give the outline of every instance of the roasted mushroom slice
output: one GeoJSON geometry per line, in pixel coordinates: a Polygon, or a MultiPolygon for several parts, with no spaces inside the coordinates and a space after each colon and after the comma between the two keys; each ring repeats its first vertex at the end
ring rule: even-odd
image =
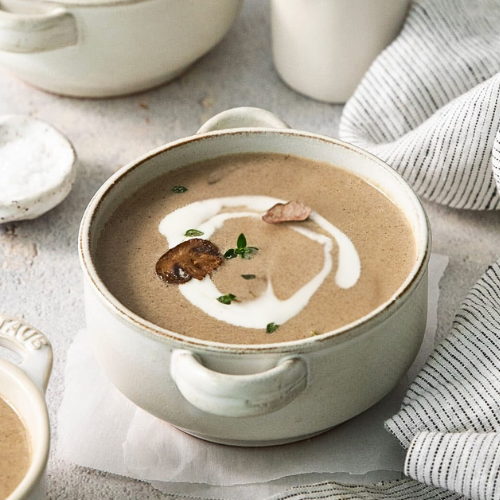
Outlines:
{"type": "Polygon", "coordinates": [[[262,216],[262,220],[271,224],[275,223],[297,221],[303,221],[307,219],[311,212],[311,208],[297,201],[289,201],[287,204],[279,203],[270,208],[267,213],[262,216]]]}
{"type": "Polygon", "coordinates": [[[218,247],[209,241],[198,238],[192,238],[174,247],[161,256],[156,265],[156,274],[164,281],[171,284],[182,284],[187,282],[193,278],[200,280],[220,266],[224,259],[220,253],[218,247]]]}

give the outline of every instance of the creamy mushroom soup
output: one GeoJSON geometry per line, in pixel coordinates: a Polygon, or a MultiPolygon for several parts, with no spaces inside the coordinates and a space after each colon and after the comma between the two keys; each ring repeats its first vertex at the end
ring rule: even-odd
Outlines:
{"type": "Polygon", "coordinates": [[[153,324],[190,337],[232,344],[264,344],[303,339],[337,329],[361,318],[389,300],[403,283],[416,262],[416,244],[410,225],[399,208],[381,191],[356,175],[326,163],[281,154],[241,154],[201,162],[169,172],[144,187],[120,205],[106,224],[99,238],[95,259],[98,272],[108,289],[126,308],[153,324]],[[265,222],[262,217],[276,204],[279,210],[266,217],[274,223],[265,222]],[[287,212],[304,220],[279,220],[287,212]]]}
{"type": "Polygon", "coordinates": [[[5,400],[0,397],[0,500],[4,500],[15,490],[26,474],[30,465],[31,455],[31,446],[28,432],[20,418],[16,412],[5,400]]]}

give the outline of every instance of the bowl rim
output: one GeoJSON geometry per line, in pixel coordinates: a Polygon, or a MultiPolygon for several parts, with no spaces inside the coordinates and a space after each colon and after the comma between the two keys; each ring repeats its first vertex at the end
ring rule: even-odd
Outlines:
{"type": "Polygon", "coordinates": [[[402,176],[381,159],[358,147],[337,139],[318,134],[291,129],[282,129],[255,127],[220,130],[186,137],[163,145],[144,154],[121,168],[102,184],[89,203],[82,217],[78,237],[79,257],[82,270],[102,303],[123,321],[142,334],[159,340],[176,342],[185,347],[189,346],[212,351],[250,352],[259,353],[270,351],[288,352],[300,350],[316,349],[317,344],[357,336],[379,324],[403,305],[405,297],[410,295],[426,274],[430,256],[431,240],[430,224],[422,203],[413,189],[402,176]],[[200,339],[180,334],[158,326],[142,318],[125,307],[113,296],[100,278],[92,261],[90,249],[90,234],[93,221],[106,194],[110,191],[130,173],[151,159],[179,147],[183,147],[190,143],[220,136],[237,136],[243,134],[268,134],[292,136],[318,140],[334,146],[344,148],[361,155],[374,162],[388,174],[393,176],[410,197],[423,231],[420,241],[415,237],[417,247],[422,249],[410,273],[402,284],[389,299],[366,315],[337,329],[304,339],[264,344],[231,344],[200,339]]]}
{"type": "MultiPolygon", "coordinates": [[[[0,377],[11,378],[21,385],[26,395],[30,400],[30,404],[37,408],[35,413],[39,428],[40,434],[38,439],[39,443],[31,457],[31,461],[28,469],[22,480],[10,494],[6,500],[20,500],[24,498],[34,490],[42,479],[48,462],[51,438],[50,422],[48,413],[47,404],[44,397],[29,376],[18,366],[4,359],[0,359],[0,377]]],[[[19,415],[31,438],[33,439],[30,425],[26,423],[21,411],[14,405],[12,405],[14,409],[19,415]]],[[[0,398],[5,399],[6,395],[0,390],[0,398]]]]}

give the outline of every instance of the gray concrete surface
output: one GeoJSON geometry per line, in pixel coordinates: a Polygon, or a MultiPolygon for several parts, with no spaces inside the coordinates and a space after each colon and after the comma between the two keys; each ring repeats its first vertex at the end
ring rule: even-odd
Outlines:
{"type": "MultiPolygon", "coordinates": [[[[313,101],[294,92],[280,80],[273,67],[270,38],[267,0],[247,0],[239,19],[223,42],[176,81],[157,89],[133,96],[104,100],[71,99],[48,94],[24,84],[4,70],[0,70],[0,115],[15,113],[28,114],[47,121],[66,134],[73,143],[79,156],[78,176],[73,191],[61,205],[37,220],[0,226],[0,300],[2,313],[23,317],[50,337],[55,351],[54,369],[47,396],[54,440],[57,440],[56,415],[64,389],[63,375],[67,350],[77,331],[84,327],[81,275],[77,255],[77,233],[80,220],[86,205],[101,183],[120,167],[153,148],[195,132],[206,119],[224,109],[244,105],[263,107],[274,112],[295,128],[336,136],[342,107],[313,101]]],[[[438,339],[442,339],[449,330],[455,312],[470,288],[490,263],[497,259],[500,248],[500,214],[457,211],[425,203],[432,225],[435,252],[450,255],[450,264],[442,282],[442,293],[439,308],[438,339]]],[[[48,499],[167,498],[147,484],[69,465],[55,460],[54,446],[48,468],[48,499]]]]}

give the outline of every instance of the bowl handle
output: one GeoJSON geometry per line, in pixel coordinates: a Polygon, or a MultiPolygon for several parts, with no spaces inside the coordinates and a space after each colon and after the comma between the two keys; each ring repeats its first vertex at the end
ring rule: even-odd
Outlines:
{"type": "Polygon", "coordinates": [[[56,8],[46,12],[31,14],[12,12],[0,9],[0,50],[15,53],[33,53],[53,50],[77,44],[77,30],[75,18],[63,8],[56,8]]]}
{"type": "Polygon", "coordinates": [[[31,326],[18,319],[2,315],[0,315],[0,346],[7,348],[22,356],[23,360],[19,366],[28,376],[43,394],[45,393],[51,373],[53,356],[50,343],[46,336],[31,326]]]}
{"type": "Polygon", "coordinates": [[[198,130],[198,134],[221,130],[239,128],[278,128],[276,129],[290,128],[287,124],[271,112],[260,108],[250,107],[239,107],[224,111],[212,117],[198,130]]]}
{"type": "Polygon", "coordinates": [[[307,367],[305,361],[299,357],[286,357],[280,360],[274,368],[264,372],[246,375],[231,375],[213,371],[203,365],[198,355],[186,350],[176,350],[172,353],[171,374],[178,388],[186,400],[199,409],[208,413],[229,417],[243,417],[263,415],[279,410],[296,398],[307,387],[307,367]]]}

